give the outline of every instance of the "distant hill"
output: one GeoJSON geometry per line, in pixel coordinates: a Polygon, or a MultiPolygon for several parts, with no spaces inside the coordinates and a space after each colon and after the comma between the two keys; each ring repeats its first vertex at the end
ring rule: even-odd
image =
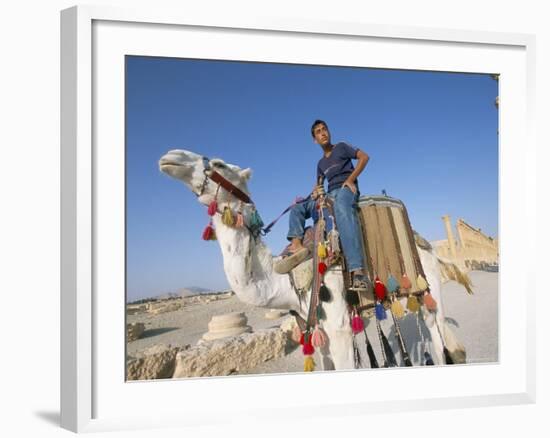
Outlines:
{"type": "Polygon", "coordinates": [[[219,291],[215,291],[201,287],[195,286],[191,286],[182,288],[175,292],[170,292],[164,293],[154,296],[132,301],[127,304],[139,304],[148,302],[152,301],[163,300],[173,298],[186,297],[195,295],[204,294],[216,293],[219,291]]]}
{"type": "Polygon", "coordinates": [[[177,295],[177,296],[181,296],[183,297],[195,295],[200,294],[210,293],[214,291],[202,287],[194,286],[190,286],[178,290],[177,295]]]}

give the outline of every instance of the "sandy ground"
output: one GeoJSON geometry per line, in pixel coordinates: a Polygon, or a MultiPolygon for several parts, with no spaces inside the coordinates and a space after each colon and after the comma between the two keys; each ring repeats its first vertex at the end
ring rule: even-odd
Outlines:
{"type": "MultiPolygon", "coordinates": [[[[498,273],[474,271],[469,274],[474,286],[474,295],[468,295],[462,286],[455,282],[448,282],[443,287],[444,309],[446,317],[456,335],[466,348],[468,363],[482,363],[498,361],[498,273]]],[[[126,353],[132,356],[137,352],[155,344],[194,345],[208,329],[208,323],[214,315],[240,311],[247,315],[249,325],[255,330],[279,326],[286,316],[277,320],[269,320],[264,317],[268,310],[243,304],[234,296],[227,299],[216,301],[206,304],[194,304],[175,311],[154,316],[144,314],[127,316],[127,322],[144,322],[146,331],[141,339],[128,343],[126,353]]],[[[416,321],[413,315],[408,315],[399,322],[409,354],[414,363],[419,363],[422,356],[424,345],[430,351],[429,332],[421,331],[428,343],[421,344],[416,321]]],[[[294,352],[282,358],[267,362],[247,372],[249,374],[296,372],[303,370],[303,355],[298,347],[294,352]]],[[[396,356],[398,363],[402,363],[395,335],[393,322],[388,312],[389,319],[382,322],[382,328],[396,356]]],[[[372,318],[367,324],[367,334],[380,364],[382,360],[375,323],[372,318]]],[[[360,334],[356,339],[364,367],[369,367],[364,335],[360,334]]]]}

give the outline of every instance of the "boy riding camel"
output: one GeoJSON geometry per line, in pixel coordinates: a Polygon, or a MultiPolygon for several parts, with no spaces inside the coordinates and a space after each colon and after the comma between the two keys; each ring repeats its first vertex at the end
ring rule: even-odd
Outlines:
{"type": "Polygon", "coordinates": [[[333,201],[335,218],[347,267],[353,276],[353,284],[352,289],[363,290],[369,287],[368,278],[365,272],[366,267],[363,258],[362,235],[356,209],[360,193],[357,179],[369,160],[369,156],[361,150],[343,142],[333,145],[327,124],[321,120],[315,120],[311,128],[311,132],[314,142],[321,146],[323,154],[317,165],[317,183],[310,197],[304,202],[297,204],[290,210],[288,239],[291,243],[289,250],[291,255],[283,259],[275,266],[275,270],[280,273],[288,272],[308,257],[309,249],[303,246],[303,241],[306,220],[314,216],[317,198],[325,194],[323,183],[326,178],[328,182],[328,196],[333,201]],[[359,160],[355,168],[352,163],[354,159],[359,160]]]}

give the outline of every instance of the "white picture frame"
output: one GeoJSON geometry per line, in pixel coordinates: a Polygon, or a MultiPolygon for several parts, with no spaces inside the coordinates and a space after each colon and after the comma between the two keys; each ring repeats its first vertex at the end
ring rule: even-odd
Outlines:
{"type": "Polygon", "coordinates": [[[535,205],[535,146],[533,135],[535,38],[531,35],[347,23],[288,18],[202,15],[189,11],[134,10],[80,5],[61,12],[61,266],[61,426],[69,430],[83,432],[235,422],[249,418],[268,422],[272,410],[289,419],[334,415],[365,415],[369,413],[531,403],[535,401],[535,309],[527,305],[528,291],[535,289],[535,274],[522,256],[534,248],[536,232],[535,215],[520,206],[535,205]],[[356,44],[372,47],[371,67],[472,71],[500,74],[500,151],[499,237],[501,248],[499,359],[498,364],[385,371],[366,373],[346,372],[176,380],[153,382],[123,382],[124,359],[113,357],[124,337],[124,289],[120,290],[120,263],[123,258],[123,181],[116,178],[124,161],[123,108],[119,106],[125,76],[120,74],[121,54],[204,57],[264,61],[293,61],[347,65],[353,55],[362,66],[361,56],[335,50],[356,44]],[[287,58],[277,58],[277,47],[297,43],[300,39],[325,38],[324,54],[313,53],[308,61],[299,54],[286,53],[287,58]],[[394,383],[426,380],[426,372],[435,385],[424,389],[411,384],[398,394],[384,394],[384,378],[389,375],[394,383]],[[301,393],[316,394],[321,386],[331,401],[317,397],[296,400],[288,396],[291,385],[301,393]],[[190,54],[179,54],[194,31],[198,36],[190,54]],[[223,31],[245,44],[220,43],[223,31]],[[141,410],[131,402],[140,398],[155,401],[141,410]],[[258,407],[263,391],[270,391],[270,404],[258,407]],[[375,45],[384,44],[393,57],[385,56],[375,45]],[[514,284],[513,274],[525,279],[520,285],[514,284]],[[358,385],[370,391],[351,391],[358,385]],[[104,241],[113,247],[106,254],[104,241]],[[512,154],[521,145],[522,154],[512,154]],[[177,399],[183,392],[187,401],[177,399]],[[105,160],[106,150],[113,156],[105,160]]]}

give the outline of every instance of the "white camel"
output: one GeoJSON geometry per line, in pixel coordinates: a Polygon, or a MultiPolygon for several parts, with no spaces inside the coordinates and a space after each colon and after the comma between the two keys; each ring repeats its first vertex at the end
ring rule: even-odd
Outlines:
{"type": "MultiPolygon", "coordinates": [[[[255,239],[246,227],[238,228],[223,225],[220,214],[216,214],[212,218],[223,257],[224,269],[230,286],[240,300],[248,304],[266,308],[295,310],[305,317],[307,310],[303,304],[309,302],[309,290],[305,299],[299,300],[287,274],[280,275],[274,271],[274,257],[269,249],[259,237],[255,239]]],[[[210,167],[246,194],[250,194],[247,183],[252,173],[250,168],[244,169],[217,159],[208,160],[199,154],[184,150],[171,150],[159,160],[159,167],[162,172],[184,183],[198,198],[199,203],[206,207],[214,200],[217,184],[205,176],[205,165],[210,167]]],[[[322,369],[351,369],[355,368],[352,332],[347,304],[344,299],[345,293],[342,272],[332,266],[325,274],[324,281],[332,296],[331,302],[322,303],[327,317],[323,322],[323,327],[328,339],[326,346],[320,350],[322,369]]],[[[443,263],[431,252],[418,247],[421,262],[433,297],[438,302],[438,310],[423,321],[431,335],[433,359],[436,364],[445,364],[441,331],[447,348],[457,357],[461,356],[463,348],[445,323],[442,303],[440,270],[443,263]]],[[[218,191],[217,200],[220,205],[229,205],[233,211],[237,211],[240,201],[224,189],[218,191]]],[[[253,207],[245,205],[245,209],[253,207]]]]}

